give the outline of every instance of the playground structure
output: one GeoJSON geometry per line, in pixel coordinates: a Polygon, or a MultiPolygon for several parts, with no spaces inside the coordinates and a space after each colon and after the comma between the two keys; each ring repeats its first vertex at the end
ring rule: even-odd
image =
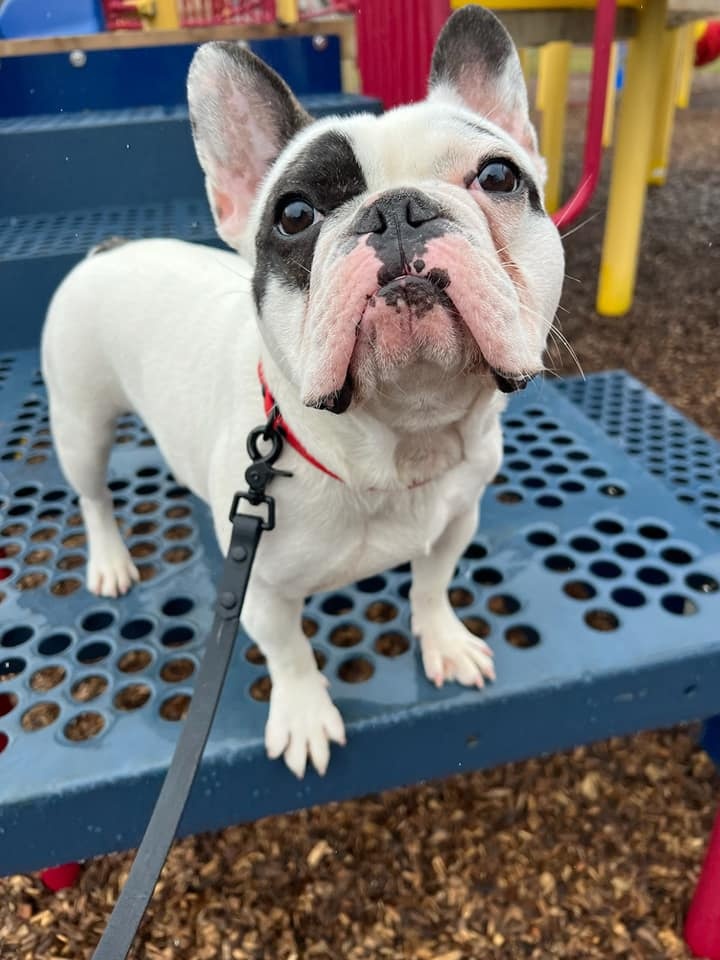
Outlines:
{"type": "MultiPolygon", "coordinates": [[[[4,350],[0,360],[0,491],[2,515],[0,534],[0,819],[3,874],[84,858],[137,844],[189,702],[219,559],[204,508],[169,476],[144,426],[131,416],[120,421],[110,479],[144,582],[125,599],[98,602],[83,591],[84,537],[76,506],[54,460],[35,348],[47,297],[59,279],[90,245],[109,234],[170,235],[216,243],[191,145],[180,83],[193,43],[212,36],[243,37],[285,74],[315,115],[392,105],[373,82],[373,55],[383,48],[379,6],[364,1],[356,29],[353,16],[325,10],[309,20],[295,3],[255,4],[251,22],[216,23],[213,4],[183,4],[175,22],[163,19],[168,5],[104,6],[118,29],[93,35],[0,40],[6,82],[25,89],[30,70],[38,80],[35,105],[18,99],[0,126],[14,190],[0,190],[1,281],[4,310],[4,350]],[[163,65],[166,84],[123,84],[129,103],[119,108],[112,79],[119,56],[141,73],[163,65]],[[367,94],[359,94],[358,63],[367,94]]],[[[266,763],[261,742],[269,680],[247,638],[239,646],[209,749],[182,826],[186,833],[465,769],[478,768],[623,732],[705,718],[705,747],[720,757],[720,641],[718,634],[720,446],[622,372],[536,389],[513,401],[506,417],[506,463],[486,497],[483,525],[458,572],[450,597],[470,627],[495,643],[500,680],[483,694],[430,688],[422,679],[406,612],[408,572],[402,568],[308,603],[306,626],[347,718],[350,740],[326,781],[311,777],[299,786],[282,767],[266,763]],[[370,746],[383,736],[383,754],[370,746]]],[[[633,36],[616,133],[605,111],[605,144],[614,139],[614,166],[633,158],[634,175],[612,187],[599,292],[612,291],[605,313],[630,306],[646,182],[666,166],[673,105],[687,95],[691,23],[712,12],[706,6],[669,13],[661,0],[642,8],[619,6],[614,35],[633,36]]],[[[543,45],[538,88],[553,205],[559,205],[569,42],[591,38],[595,10],[577,3],[539,10],[526,3],[497,9],[523,47],[543,45]]],[[[687,934],[697,953],[720,958],[716,884],[720,853],[716,830],[687,934]]],[[[416,67],[448,8],[429,2],[406,51],[416,67]]],[[[390,63],[409,81],[414,73],[397,50],[390,63]]]]}

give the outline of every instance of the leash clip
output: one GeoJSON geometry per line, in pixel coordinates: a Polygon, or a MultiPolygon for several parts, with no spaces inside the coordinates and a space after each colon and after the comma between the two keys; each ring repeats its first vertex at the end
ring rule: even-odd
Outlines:
{"type": "Polygon", "coordinates": [[[253,506],[267,505],[267,518],[262,522],[262,529],[266,531],[274,529],[275,523],[275,499],[266,493],[267,486],[277,477],[291,478],[293,473],[276,469],[274,465],[283,450],[284,439],[275,422],[280,414],[276,404],[271,410],[265,425],[254,428],[248,435],[246,445],[247,453],[252,461],[245,473],[245,478],[248,484],[248,490],[235,493],[230,512],[231,523],[237,513],[240,500],[245,500],[253,506]],[[270,444],[270,449],[262,452],[259,446],[260,440],[270,444]]]}
{"type": "Polygon", "coordinates": [[[238,507],[241,500],[245,500],[253,506],[258,506],[264,503],[267,507],[267,514],[266,518],[261,520],[261,529],[264,531],[270,531],[274,529],[275,525],[275,501],[273,497],[266,494],[260,495],[256,494],[251,491],[240,491],[235,493],[232,503],[229,518],[231,523],[238,514],[238,507]]]}

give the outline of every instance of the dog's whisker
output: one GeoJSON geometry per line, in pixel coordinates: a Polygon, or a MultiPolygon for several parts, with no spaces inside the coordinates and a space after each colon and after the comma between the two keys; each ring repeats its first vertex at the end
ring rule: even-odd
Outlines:
{"type": "Polygon", "coordinates": [[[546,348],[548,354],[553,360],[555,365],[559,365],[561,359],[560,346],[554,338],[550,338],[546,348]]]}
{"type": "Polygon", "coordinates": [[[553,325],[549,331],[554,343],[565,348],[576,366],[582,379],[585,379],[585,374],[576,352],[567,339],[567,338],[557,326],[553,325]]]}
{"type": "Polygon", "coordinates": [[[288,262],[300,268],[305,271],[310,276],[311,270],[300,262],[292,258],[288,258],[288,262]]]}
{"type": "Polygon", "coordinates": [[[213,256],[214,261],[232,274],[244,280],[250,281],[252,278],[252,272],[245,274],[232,268],[225,259],[213,256]]]}
{"type": "Polygon", "coordinates": [[[584,227],[599,216],[601,211],[597,211],[597,212],[591,215],[587,218],[565,233],[561,235],[561,239],[564,240],[584,227]]]}

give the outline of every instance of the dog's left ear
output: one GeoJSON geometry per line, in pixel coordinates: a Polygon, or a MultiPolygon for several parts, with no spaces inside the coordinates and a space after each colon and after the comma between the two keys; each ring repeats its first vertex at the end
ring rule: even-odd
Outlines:
{"type": "Polygon", "coordinates": [[[544,162],[538,154],[537,138],[529,117],[527,89],[516,48],[507,30],[492,12],[480,6],[470,5],[460,9],[449,18],[438,37],[433,54],[429,81],[430,99],[451,99],[492,121],[505,130],[532,155],[540,171],[544,172],[544,162]]]}
{"type": "Polygon", "coordinates": [[[188,98],[192,131],[198,158],[206,176],[206,186],[218,233],[233,249],[241,248],[249,210],[262,179],[286,144],[310,119],[279,75],[237,42],[210,42],[199,47],[194,56],[188,74],[188,98]]]}

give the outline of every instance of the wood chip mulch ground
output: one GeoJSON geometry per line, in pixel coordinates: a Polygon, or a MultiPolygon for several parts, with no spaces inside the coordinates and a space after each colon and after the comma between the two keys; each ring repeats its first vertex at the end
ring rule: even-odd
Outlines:
{"type": "MultiPolygon", "coordinates": [[[[720,793],[720,778],[696,744],[694,730],[679,729],[615,740],[563,754],[238,827],[177,843],[165,870],[135,955],[143,960],[507,960],[530,958],[661,960],[690,957],[681,939],[682,922],[720,793]]],[[[649,196],[637,298],[631,314],[620,320],[599,319],[592,308],[603,216],[597,216],[567,239],[569,281],[566,287],[562,325],[587,371],[624,366],[716,435],[720,435],[720,122],[720,75],[698,75],[692,109],[678,116],[669,183],[649,196]]],[[[88,863],[77,887],[55,895],[45,890],[35,875],[0,879],[0,960],[88,959],[129,867],[130,855],[116,855],[88,863]]],[[[570,116],[568,183],[577,176],[583,112],[574,108],[570,116]]],[[[588,215],[602,210],[602,193],[588,215]]],[[[573,368],[565,356],[560,369],[573,368]]]]}

